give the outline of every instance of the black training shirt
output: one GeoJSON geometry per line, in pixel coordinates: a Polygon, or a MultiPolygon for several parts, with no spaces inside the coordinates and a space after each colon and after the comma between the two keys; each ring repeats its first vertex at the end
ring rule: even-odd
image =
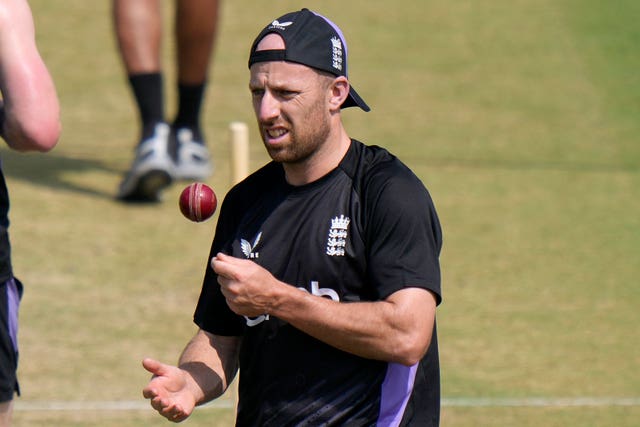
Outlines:
{"type": "MultiPolygon", "coordinates": [[[[277,279],[317,295],[343,302],[378,301],[405,287],[421,287],[432,292],[441,301],[439,254],[442,243],[440,224],[429,193],[419,179],[402,163],[383,148],[365,145],[353,139],[348,153],[337,168],[319,180],[304,186],[292,186],[286,183],[282,165],[272,161],[233,188],[223,202],[209,258],[219,252],[252,260],[270,271],[277,279]]],[[[429,426],[438,424],[440,401],[438,349],[435,327],[430,348],[421,362],[413,367],[362,358],[339,350],[309,336],[277,318],[268,315],[250,319],[234,314],[227,306],[212,269],[207,267],[202,290],[194,317],[195,322],[205,331],[219,335],[243,337],[240,359],[240,376],[237,426],[332,425],[404,425],[429,426]]]]}

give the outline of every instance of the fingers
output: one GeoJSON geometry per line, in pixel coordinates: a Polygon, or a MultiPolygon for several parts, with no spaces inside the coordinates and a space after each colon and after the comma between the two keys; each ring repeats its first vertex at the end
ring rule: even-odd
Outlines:
{"type": "Polygon", "coordinates": [[[235,258],[222,252],[218,252],[214,258],[222,261],[231,259],[235,258]]]}
{"type": "Polygon", "coordinates": [[[143,367],[148,371],[154,375],[149,383],[143,390],[143,396],[150,401],[151,406],[161,415],[170,421],[175,422],[180,422],[188,418],[189,414],[181,405],[177,403],[175,395],[172,396],[172,392],[168,390],[166,381],[169,376],[171,367],[151,358],[145,358],[142,362],[143,367]]]}
{"type": "Polygon", "coordinates": [[[166,375],[168,370],[168,366],[156,360],[149,358],[145,358],[142,362],[143,367],[149,372],[156,376],[166,375]]]}
{"type": "Polygon", "coordinates": [[[167,377],[169,374],[169,366],[162,363],[156,360],[149,358],[145,358],[142,362],[143,367],[148,371],[154,375],[148,385],[143,389],[143,396],[148,399],[156,398],[160,395],[160,391],[158,387],[157,381],[153,381],[160,377],[167,377]]]}
{"type": "Polygon", "coordinates": [[[225,254],[226,253],[219,252],[212,258],[212,262],[216,262],[217,264],[240,265],[245,262],[246,262],[246,260],[241,258],[237,258],[233,256],[225,254]]]}
{"type": "Polygon", "coordinates": [[[180,422],[188,418],[189,414],[185,411],[179,405],[171,403],[165,399],[155,398],[151,400],[151,406],[161,415],[170,421],[176,422],[180,422]]]}
{"type": "Polygon", "coordinates": [[[228,263],[228,260],[234,258],[221,252],[218,252],[212,259],[212,264],[215,262],[222,262],[227,261],[228,263]]]}
{"type": "Polygon", "coordinates": [[[171,402],[168,398],[164,397],[164,398],[159,395],[159,391],[155,387],[147,386],[143,391],[143,396],[148,399],[150,399],[150,403],[153,409],[154,409],[162,415],[171,420],[175,415],[185,413],[178,406],[171,402]]]}
{"type": "Polygon", "coordinates": [[[234,272],[234,264],[237,259],[231,256],[227,255],[223,253],[219,253],[211,259],[211,266],[214,271],[220,276],[226,277],[232,279],[234,272]]]}

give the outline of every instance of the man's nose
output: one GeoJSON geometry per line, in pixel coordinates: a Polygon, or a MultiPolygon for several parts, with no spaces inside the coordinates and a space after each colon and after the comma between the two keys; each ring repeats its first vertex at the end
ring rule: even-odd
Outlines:
{"type": "Polygon", "coordinates": [[[265,92],[260,101],[258,108],[258,118],[262,121],[268,121],[278,117],[279,115],[279,103],[277,99],[269,91],[265,91],[265,92]]]}

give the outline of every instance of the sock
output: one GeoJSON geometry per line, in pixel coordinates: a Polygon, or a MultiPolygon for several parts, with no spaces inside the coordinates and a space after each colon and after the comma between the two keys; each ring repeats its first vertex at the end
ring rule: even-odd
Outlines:
{"type": "Polygon", "coordinates": [[[163,78],[160,72],[151,73],[135,74],[129,75],[129,81],[133,92],[140,116],[141,122],[141,140],[149,138],[154,132],[155,125],[164,120],[163,78]]]}
{"type": "Polygon", "coordinates": [[[195,85],[178,83],[178,95],[179,99],[177,115],[173,123],[173,128],[188,128],[193,132],[194,142],[203,142],[203,137],[200,125],[200,115],[205,88],[205,83],[195,85]]]}

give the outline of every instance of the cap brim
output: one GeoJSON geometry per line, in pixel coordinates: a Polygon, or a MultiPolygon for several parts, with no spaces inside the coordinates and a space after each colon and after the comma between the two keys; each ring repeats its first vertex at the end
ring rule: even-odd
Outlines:
{"type": "Polygon", "coordinates": [[[359,107],[366,112],[370,112],[370,107],[366,103],[358,94],[354,88],[350,86],[349,94],[347,98],[340,107],[344,108],[356,106],[359,107]]]}

